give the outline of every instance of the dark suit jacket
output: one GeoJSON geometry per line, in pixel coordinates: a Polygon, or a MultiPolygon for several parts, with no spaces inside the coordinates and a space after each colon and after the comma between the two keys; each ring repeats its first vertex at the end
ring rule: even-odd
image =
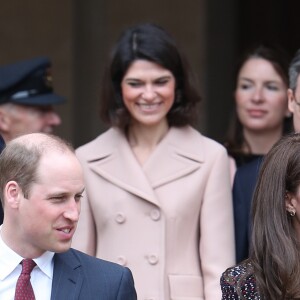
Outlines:
{"type": "Polygon", "coordinates": [[[3,210],[2,204],[0,201],[0,226],[3,222],[4,215],[3,210]]]}
{"type": "MultiPolygon", "coordinates": [[[[0,226],[3,222],[3,219],[4,215],[3,210],[2,203],[0,200],[0,226]]],[[[1,153],[5,146],[5,143],[1,135],[0,138],[0,153],[1,153]]]]}
{"type": "Polygon", "coordinates": [[[261,163],[263,156],[258,158],[238,168],[234,178],[233,189],[233,205],[234,211],[235,233],[236,257],[237,264],[248,257],[249,249],[250,221],[250,214],[251,208],[252,198],[257,180],[261,163]]]}
{"type": "Polygon", "coordinates": [[[114,263],[105,261],[85,254],[74,249],[71,249],[64,253],[57,253],[54,257],[54,267],[51,300],[137,300],[133,278],[130,270],[114,263]]]}

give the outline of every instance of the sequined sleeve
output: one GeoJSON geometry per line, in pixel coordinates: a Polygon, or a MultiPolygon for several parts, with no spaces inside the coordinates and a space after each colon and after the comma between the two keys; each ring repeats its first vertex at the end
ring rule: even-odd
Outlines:
{"type": "Polygon", "coordinates": [[[227,271],[223,273],[220,281],[222,293],[222,300],[233,299],[239,299],[239,297],[237,293],[235,284],[233,283],[235,282],[234,277],[233,279],[229,270],[225,270],[227,271]]]}
{"type": "Polygon", "coordinates": [[[261,298],[257,290],[254,274],[252,273],[253,269],[250,263],[244,263],[242,264],[228,269],[223,273],[220,281],[222,293],[222,300],[236,300],[243,299],[260,300],[261,298]]]}

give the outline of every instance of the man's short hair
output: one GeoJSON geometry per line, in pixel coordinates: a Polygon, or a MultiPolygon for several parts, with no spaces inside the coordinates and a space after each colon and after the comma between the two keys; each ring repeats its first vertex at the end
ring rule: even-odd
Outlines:
{"type": "Polygon", "coordinates": [[[289,88],[295,92],[295,91],[297,87],[297,82],[300,72],[300,48],[296,53],[291,62],[289,68],[289,88]]]}
{"type": "Polygon", "coordinates": [[[26,199],[30,193],[30,189],[33,183],[37,182],[37,171],[41,157],[51,151],[66,152],[70,152],[74,153],[74,149],[70,143],[54,135],[42,133],[34,133],[21,136],[9,142],[0,155],[0,197],[4,206],[3,192],[6,184],[10,181],[16,181],[21,188],[26,199]]]}

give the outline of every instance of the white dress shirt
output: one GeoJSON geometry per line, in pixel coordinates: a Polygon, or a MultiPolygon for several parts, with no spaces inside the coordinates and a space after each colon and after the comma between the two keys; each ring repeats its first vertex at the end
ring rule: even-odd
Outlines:
{"type": "MultiPolygon", "coordinates": [[[[5,244],[0,233],[0,300],[14,300],[15,290],[17,281],[22,269],[20,262],[24,259],[16,253],[5,244]]],[[[41,256],[33,260],[35,261],[36,265],[31,273],[31,282],[34,292],[36,300],[50,300],[51,294],[52,283],[53,273],[53,268],[54,264],[53,259],[54,253],[47,251],[41,256]]],[[[1,226],[0,229],[1,232],[1,226]]]]}

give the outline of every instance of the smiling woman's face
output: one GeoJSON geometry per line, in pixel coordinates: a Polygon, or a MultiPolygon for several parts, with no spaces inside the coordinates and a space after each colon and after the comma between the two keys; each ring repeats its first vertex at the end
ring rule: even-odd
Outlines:
{"type": "Polygon", "coordinates": [[[245,130],[256,132],[261,132],[282,129],[284,117],[287,115],[287,87],[280,75],[276,71],[270,62],[261,58],[251,58],[245,62],[238,75],[237,84],[235,92],[236,108],[238,117],[245,130]]]}
{"type": "Polygon", "coordinates": [[[123,101],[131,116],[134,124],[139,124],[145,126],[156,126],[166,122],[167,118],[166,117],[174,102],[175,94],[175,79],[173,75],[170,71],[155,63],[145,60],[136,60],[129,67],[121,83],[123,101]]]}

